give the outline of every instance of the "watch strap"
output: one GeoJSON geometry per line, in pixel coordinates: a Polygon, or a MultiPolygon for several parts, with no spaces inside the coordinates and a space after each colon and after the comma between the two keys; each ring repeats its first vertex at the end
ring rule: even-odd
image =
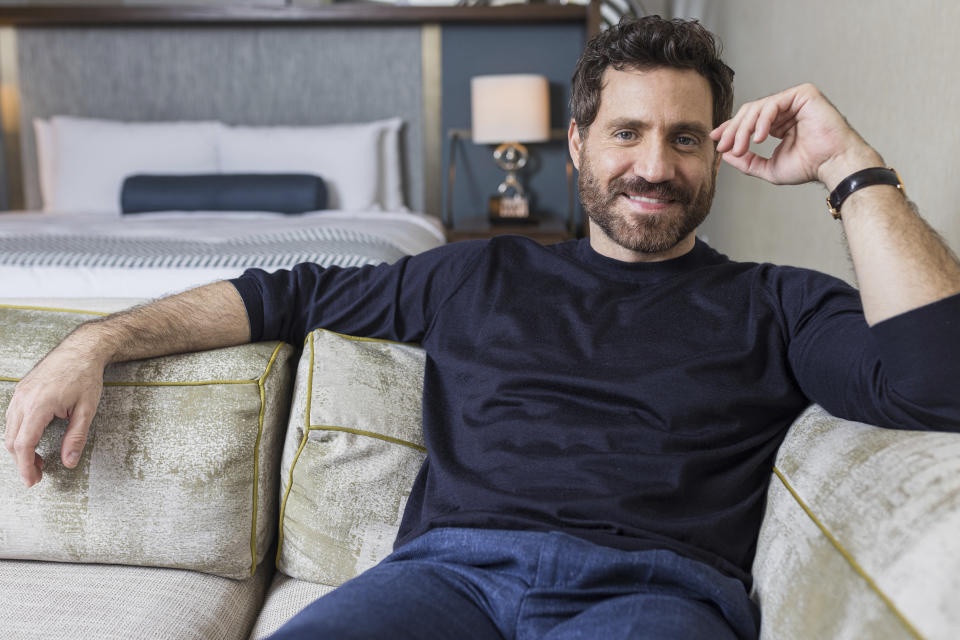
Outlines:
{"type": "Polygon", "coordinates": [[[890,167],[874,167],[857,171],[840,182],[827,198],[829,210],[835,219],[841,219],[840,208],[844,201],[854,192],[864,187],[881,184],[893,186],[905,194],[903,183],[896,171],[890,167]]]}

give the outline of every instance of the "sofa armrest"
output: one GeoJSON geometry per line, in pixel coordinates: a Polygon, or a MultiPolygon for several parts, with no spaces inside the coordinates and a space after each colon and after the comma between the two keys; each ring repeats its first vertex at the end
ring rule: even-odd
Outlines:
{"type": "MultiPolygon", "coordinates": [[[[43,481],[25,490],[10,455],[0,455],[0,558],[151,566],[188,569],[238,579],[252,575],[270,547],[276,528],[276,497],[279,490],[279,459],[292,389],[293,348],[276,341],[116,364],[106,368],[103,394],[83,454],[75,469],[63,467],[59,452],[67,421],[55,418],[42,437],[37,449],[45,462],[43,481]]],[[[0,415],[4,412],[18,380],[75,326],[97,315],[87,310],[61,307],[43,308],[0,304],[0,415]]]]}
{"type": "Polygon", "coordinates": [[[795,421],[777,455],[753,568],[755,583],[753,596],[762,611],[762,638],[792,639],[825,638],[837,639],[950,638],[960,627],[960,534],[960,434],[884,429],[833,417],[820,407],[812,406],[795,421]]]}

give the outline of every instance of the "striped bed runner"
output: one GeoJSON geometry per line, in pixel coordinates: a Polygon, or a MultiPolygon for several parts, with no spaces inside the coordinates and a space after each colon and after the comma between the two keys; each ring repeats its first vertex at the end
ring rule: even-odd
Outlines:
{"type": "Polygon", "coordinates": [[[313,262],[322,265],[356,266],[396,261],[406,253],[386,240],[361,232],[336,228],[320,227],[316,228],[253,235],[242,238],[211,242],[207,241],[138,237],[44,235],[40,234],[0,238],[0,266],[17,266],[137,268],[202,268],[235,267],[283,268],[302,262],[313,262]]]}

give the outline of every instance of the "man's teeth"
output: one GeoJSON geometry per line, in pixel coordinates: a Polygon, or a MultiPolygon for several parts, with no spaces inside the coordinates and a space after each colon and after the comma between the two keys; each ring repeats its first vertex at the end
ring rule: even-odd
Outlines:
{"type": "Polygon", "coordinates": [[[652,204],[665,204],[671,201],[665,200],[632,195],[626,194],[628,198],[633,201],[652,204]]]}

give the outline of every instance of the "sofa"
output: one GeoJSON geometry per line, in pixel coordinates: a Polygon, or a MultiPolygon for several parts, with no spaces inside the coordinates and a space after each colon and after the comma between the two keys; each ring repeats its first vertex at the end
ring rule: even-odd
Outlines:
{"type": "MultiPolygon", "coordinates": [[[[103,396],[81,461],[74,470],[61,466],[58,449],[66,422],[54,419],[38,447],[46,463],[41,484],[25,490],[9,455],[0,456],[0,637],[263,639],[315,599],[379,561],[390,551],[412,481],[426,453],[420,431],[420,400],[424,354],[417,346],[344,336],[318,328],[302,345],[263,343],[112,365],[106,370],[103,396]]],[[[791,427],[775,461],[754,566],[753,597],[763,612],[762,639],[960,638],[960,435],[892,430],[838,419],[812,405],[791,427]]],[[[61,300],[0,305],[0,410],[5,410],[17,381],[76,324],[124,306],[130,301],[61,300]]]]}

